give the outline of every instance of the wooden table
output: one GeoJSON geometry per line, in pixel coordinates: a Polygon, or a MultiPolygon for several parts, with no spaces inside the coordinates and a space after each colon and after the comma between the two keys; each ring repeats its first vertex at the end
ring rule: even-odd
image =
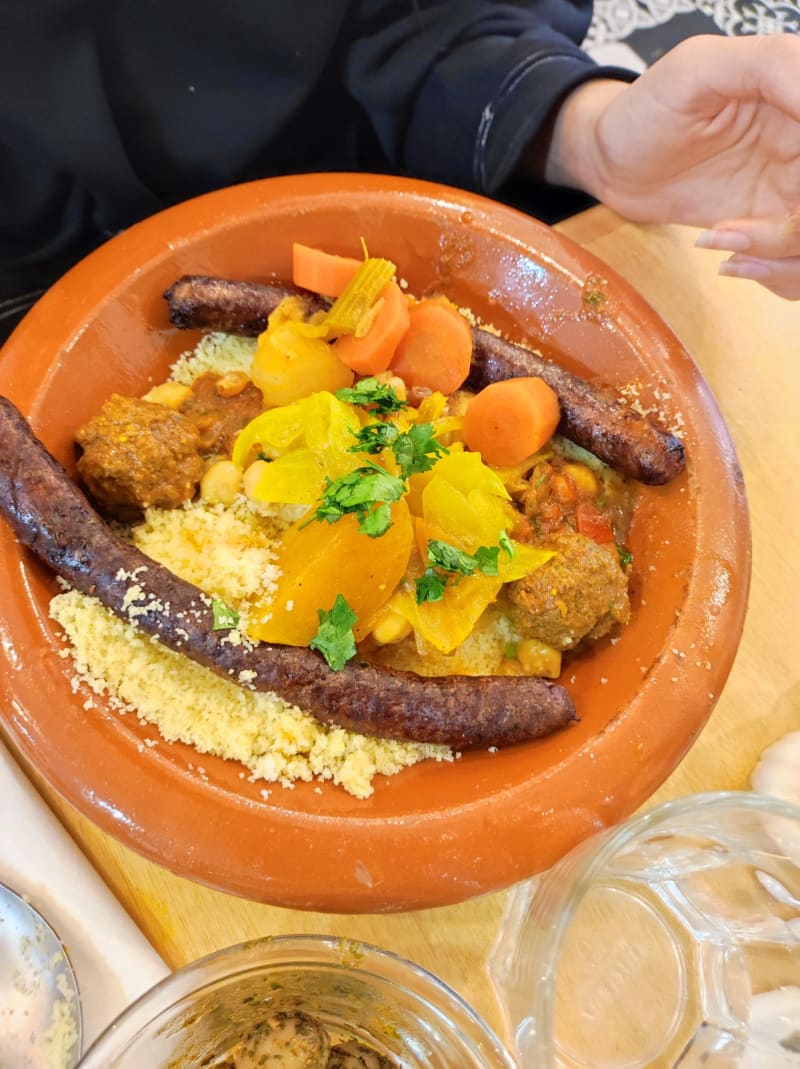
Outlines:
{"type": "MultiPolygon", "coordinates": [[[[691,353],[711,385],[736,443],[748,490],[754,541],[753,584],[749,612],[739,653],[723,695],[697,744],[652,801],[705,790],[747,787],[751,769],[763,748],[788,730],[800,728],[800,670],[796,637],[800,632],[800,559],[795,536],[800,527],[797,409],[800,398],[800,303],[784,302],[751,283],[720,278],[715,272],[721,255],[693,249],[694,231],[684,227],[632,225],[599,206],[564,223],[558,228],[591,250],[628,279],[663,317],[691,353]]],[[[504,908],[505,892],[451,907],[390,916],[303,913],[249,902],[202,887],[148,862],[96,829],[73,808],[43,789],[54,808],[139,926],[173,969],[226,945],[264,935],[323,932],[373,942],[415,960],[451,983],[498,1031],[503,1026],[483,967],[504,908]]]]}

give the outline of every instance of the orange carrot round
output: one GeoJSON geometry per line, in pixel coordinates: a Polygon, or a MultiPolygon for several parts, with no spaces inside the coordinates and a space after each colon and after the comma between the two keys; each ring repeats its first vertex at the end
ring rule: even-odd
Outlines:
{"type": "Polygon", "coordinates": [[[338,297],[362,265],[361,260],[336,255],[298,243],[293,243],[293,280],[295,285],[325,296],[338,297]]]}
{"type": "Polygon", "coordinates": [[[540,377],[518,377],[491,384],[480,391],[469,403],[463,420],[462,433],[468,448],[480,453],[486,463],[499,467],[509,467],[517,464],[544,446],[556,430],[560,417],[558,398],[554,391],[540,377]]]}
{"type": "Polygon", "coordinates": [[[408,302],[399,286],[393,281],[387,284],[379,299],[381,303],[374,320],[364,336],[342,335],[333,343],[333,351],[346,367],[361,375],[375,375],[388,369],[399,343],[409,328],[409,309],[408,302]]]}
{"type": "Polygon", "coordinates": [[[410,306],[408,330],[400,343],[390,367],[411,388],[421,387],[447,394],[454,392],[463,384],[470,370],[473,343],[471,326],[450,301],[433,298],[410,306]]]}

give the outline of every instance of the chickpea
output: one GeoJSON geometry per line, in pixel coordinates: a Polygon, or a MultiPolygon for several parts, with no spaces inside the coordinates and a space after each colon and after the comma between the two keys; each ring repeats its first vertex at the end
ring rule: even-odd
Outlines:
{"type": "Polygon", "coordinates": [[[594,497],[598,491],[599,486],[597,478],[593,471],[586,464],[575,462],[571,462],[564,465],[563,470],[564,474],[570,477],[576,487],[579,494],[583,497],[594,497]]]}
{"type": "Polygon", "coordinates": [[[265,460],[259,459],[249,464],[244,473],[243,480],[243,487],[245,495],[252,500],[259,500],[258,485],[261,476],[267,467],[269,462],[265,460]]]}
{"type": "Polygon", "coordinates": [[[152,388],[143,396],[143,400],[175,410],[179,410],[191,393],[190,387],[176,382],[166,382],[152,388]]]}
{"type": "Polygon", "coordinates": [[[216,392],[222,397],[227,398],[236,396],[244,391],[250,381],[249,377],[244,371],[238,370],[231,370],[220,376],[216,384],[216,392]]]}
{"type": "Polygon", "coordinates": [[[399,399],[404,401],[407,400],[407,391],[405,383],[402,379],[391,372],[387,370],[379,373],[374,376],[376,380],[381,384],[392,388],[399,399]]]}
{"type": "Polygon", "coordinates": [[[203,500],[229,505],[232,503],[241,490],[243,482],[243,474],[229,459],[215,461],[205,472],[200,483],[200,495],[203,500]]]}
{"type": "Polygon", "coordinates": [[[412,625],[407,619],[398,613],[387,609],[382,615],[372,631],[372,635],[375,641],[381,645],[395,644],[401,641],[412,631],[412,625]]]}
{"type": "Polygon", "coordinates": [[[517,646],[517,657],[526,675],[540,676],[556,679],[561,673],[561,652],[553,647],[546,644],[536,639],[521,639],[517,646]]]}

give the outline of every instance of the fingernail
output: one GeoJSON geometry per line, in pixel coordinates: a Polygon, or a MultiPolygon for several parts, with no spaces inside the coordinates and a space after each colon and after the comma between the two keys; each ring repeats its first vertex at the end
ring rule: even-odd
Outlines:
{"type": "Polygon", "coordinates": [[[750,248],[752,243],[751,238],[743,232],[732,230],[716,230],[712,229],[705,231],[699,235],[695,242],[695,247],[734,252],[743,252],[750,248]]]}
{"type": "Polygon", "coordinates": [[[738,260],[726,260],[719,265],[718,275],[761,281],[769,277],[771,273],[771,269],[768,265],[758,261],[738,260]]]}

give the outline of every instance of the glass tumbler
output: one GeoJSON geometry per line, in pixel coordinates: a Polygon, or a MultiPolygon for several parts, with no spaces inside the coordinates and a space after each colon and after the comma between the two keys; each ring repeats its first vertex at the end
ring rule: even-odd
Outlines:
{"type": "Polygon", "coordinates": [[[686,1069],[800,1067],[800,808],[750,792],[715,792],[663,804],[581,844],[545,874],[511,889],[498,937],[487,965],[521,1069],[658,1069],[676,1066],[686,1069]]]}

